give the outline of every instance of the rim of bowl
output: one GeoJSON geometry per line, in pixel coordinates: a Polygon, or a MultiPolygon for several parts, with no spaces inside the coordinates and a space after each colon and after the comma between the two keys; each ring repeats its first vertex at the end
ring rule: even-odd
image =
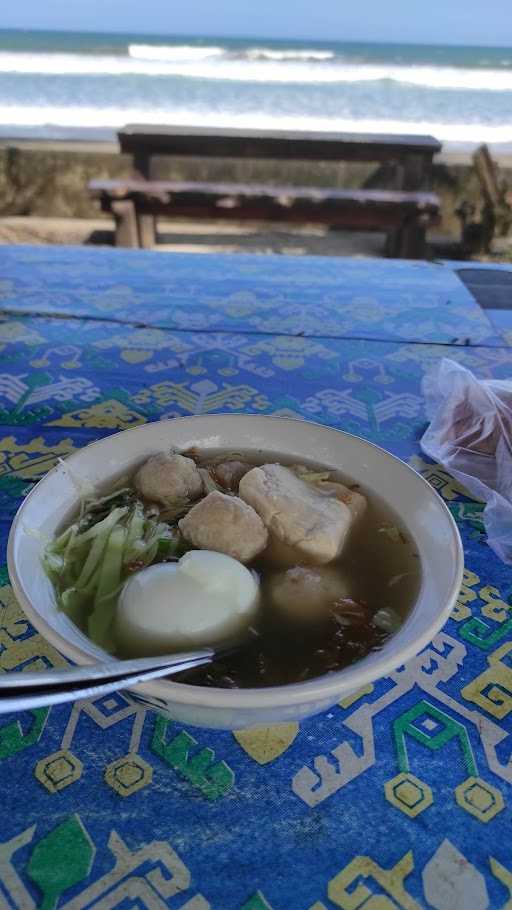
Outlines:
{"type": "MultiPolygon", "coordinates": [[[[266,422],[271,421],[312,426],[324,432],[339,434],[357,441],[361,445],[377,450],[384,457],[398,463],[425,488],[444,514],[452,533],[456,549],[453,580],[445,605],[422,635],[417,636],[412,642],[398,651],[374,660],[370,666],[362,666],[366,657],[341,670],[305,681],[278,686],[230,689],[200,686],[161,680],[140,684],[128,690],[171,703],[215,709],[269,708],[327,699],[339,694],[341,690],[355,691],[368,683],[386,676],[400,666],[419,654],[429,643],[442,627],[452,611],[461,587],[464,565],[464,553],[460,534],[454,518],[445,503],[423,476],[403,460],[372,442],[354,434],[309,420],[272,415],[219,413],[208,415],[191,415],[150,422],[113,433],[85,445],[65,459],[65,464],[69,465],[87,449],[128,433],[142,433],[153,425],[171,426],[178,422],[220,418],[232,421],[252,419],[266,422]]],[[[14,557],[14,542],[25,506],[47,477],[59,470],[61,465],[57,464],[40,479],[21,504],[12,522],[7,544],[7,564],[10,582],[16,597],[33,626],[60,652],[80,665],[95,664],[93,656],[70,642],[45,621],[33,606],[17,573],[14,557]]],[[[401,627],[405,627],[416,609],[416,603],[401,627]]]]}

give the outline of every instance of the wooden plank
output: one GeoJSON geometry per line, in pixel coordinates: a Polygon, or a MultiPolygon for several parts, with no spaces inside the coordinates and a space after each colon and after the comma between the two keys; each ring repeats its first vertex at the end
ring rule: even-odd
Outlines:
{"type": "Polygon", "coordinates": [[[492,159],[487,145],[482,145],[473,153],[473,161],[477,175],[481,185],[482,190],[487,202],[494,207],[498,207],[502,200],[502,195],[497,178],[496,167],[492,159]]]}
{"type": "Polygon", "coordinates": [[[290,208],[283,208],[269,201],[268,204],[253,202],[240,207],[220,208],[213,204],[202,204],[184,203],[171,204],[155,200],[148,200],[143,197],[134,201],[138,215],[150,214],[170,218],[182,218],[245,221],[275,221],[285,223],[314,223],[347,227],[363,230],[375,230],[396,228],[402,226],[407,217],[424,217],[428,224],[436,223],[438,219],[437,212],[416,210],[407,212],[402,206],[390,205],[371,206],[355,203],[316,208],[302,205],[290,208]]]}
{"type": "Polygon", "coordinates": [[[388,206],[438,211],[440,204],[438,196],[434,193],[360,189],[344,190],[307,187],[273,186],[254,184],[206,183],[163,181],[113,180],[94,180],[89,183],[90,190],[96,197],[110,196],[114,198],[140,197],[139,202],[144,198],[150,207],[154,202],[165,205],[186,203],[192,205],[217,205],[221,208],[237,208],[247,203],[272,204],[284,209],[302,205],[317,208],[322,206],[347,205],[388,206]]]}
{"type": "Polygon", "coordinates": [[[179,156],[248,158],[256,159],[263,158],[292,160],[355,161],[383,161],[402,160],[412,153],[422,154],[429,161],[441,148],[441,144],[433,136],[325,132],[245,130],[202,128],[171,126],[146,125],[129,125],[118,132],[121,151],[133,155],[140,154],[144,150],[147,155],[168,154],[179,156]]]}

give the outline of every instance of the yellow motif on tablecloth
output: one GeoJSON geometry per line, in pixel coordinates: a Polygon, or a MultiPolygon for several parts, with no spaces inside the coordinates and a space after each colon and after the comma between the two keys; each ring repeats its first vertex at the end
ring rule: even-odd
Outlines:
{"type": "Polygon", "coordinates": [[[92,346],[101,349],[121,348],[125,351],[132,350],[139,352],[149,353],[156,350],[170,349],[177,353],[189,350],[189,346],[183,339],[167,330],[152,328],[145,328],[141,329],[131,328],[127,331],[114,334],[109,333],[107,337],[94,342],[92,346]]]}
{"type": "Polygon", "coordinates": [[[374,684],[370,683],[351,694],[340,700],[339,706],[345,709],[349,708],[363,697],[368,694],[372,693],[374,689],[374,684]]]}
{"type": "Polygon", "coordinates": [[[494,586],[487,585],[479,590],[479,597],[486,602],[481,611],[482,615],[496,622],[502,623],[511,617],[512,606],[504,601],[501,597],[499,589],[494,586]]]}
{"type": "Polygon", "coordinates": [[[386,869],[367,856],[357,856],[336,876],[328,883],[328,897],[339,910],[354,910],[365,905],[380,910],[392,910],[397,906],[403,910],[421,910],[420,906],[410,895],[403,884],[414,868],[414,861],[412,851],[408,851],[392,868],[386,869]],[[361,883],[354,885],[360,878],[374,880],[379,887],[378,891],[383,891],[393,899],[392,901],[381,895],[377,896],[367,885],[361,883]]]}
{"type": "Polygon", "coordinates": [[[112,312],[120,309],[124,309],[128,312],[136,307],[140,301],[138,296],[130,285],[114,285],[105,290],[93,295],[89,294],[89,300],[95,308],[105,312],[112,312]]]}
{"type": "Polygon", "coordinates": [[[248,755],[261,765],[268,764],[284,754],[294,741],[299,731],[299,725],[295,723],[283,723],[272,726],[264,726],[243,730],[233,731],[233,736],[248,755]]]}
{"type": "Polygon", "coordinates": [[[72,428],[78,427],[120,429],[125,429],[145,423],[147,419],[141,414],[115,399],[110,399],[87,408],[75,410],[64,415],[58,419],[49,423],[48,426],[60,426],[72,428]]]}
{"type": "Polygon", "coordinates": [[[512,872],[509,870],[493,857],[489,857],[489,863],[492,873],[509,892],[509,899],[501,908],[501,910],[512,910],[512,872]]]}
{"type": "Polygon", "coordinates": [[[501,624],[510,620],[512,613],[512,605],[503,600],[497,587],[490,585],[484,585],[479,590],[475,590],[481,580],[477,574],[465,567],[463,574],[463,580],[456,604],[450,616],[455,622],[462,622],[470,618],[473,614],[473,608],[477,606],[478,599],[484,603],[479,606],[479,613],[494,622],[501,624]]]}
{"type": "Polygon", "coordinates": [[[512,710],[512,666],[510,662],[512,655],[512,642],[507,642],[487,657],[490,667],[461,689],[461,696],[467,700],[473,702],[498,719],[504,719],[512,710]],[[505,658],[509,659],[506,664],[505,658]]]}
{"type": "Polygon", "coordinates": [[[432,791],[429,785],[419,779],[413,774],[409,772],[401,772],[390,780],[385,782],[385,794],[388,802],[398,808],[405,814],[412,818],[416,817],[433,803],[433,798],[432,791]]]}
{"type": "Polygon", "coordinates": [[[472,609],[467,605],[478,598],[478,593],[472,589],[481,581],[478,575],[464,567],[463,576],[463,582],[457,600],[456,605],[450,614],[450,618],[458,622],[466,619],[472,615],[472,609]]]}
{"type": "Polygon", "coordinates": [[[58,345],[46,349],[45,351],[29,361],[30,365],[36,369],[40,369],[50,365],[51,361],[51,355],[57,356],[60,360],[60,367],[66,369],[78,369],[81,365],[81,357],[83,353],[83,348],[75,345],[58,345]]]}
{"type": "Polygon", "coordinates": [[[486,823],[490,821],[500,812],[504,809],[505,804],[501,792],[487,781],[475,776],[470,776],[455,788],[455,797],[458,805],[481,822],[486,823]]]}
{"type": "Polygon", "coordinates": [[[36,345],[45,341],[38,331],[35,330],[26,323],[12,320],[4,321],[0,320],[0,350],[4,349],[6,345],[13,343],[23,343],[29,345],[36,345]]]}
{"type": "Polygon", "coordinates": [[[139,349],[131,349],[127,350],[121,350],[120,357],[126,362],[132,364],[137,364],[145,362],[153,357],[153,352],[139,349]]]}
{"type": "Polygon", "coordinates": [[[307,359],[338,360],[338,353],[315,340],[309,338],[293,336],[279,336],[266,338],[251,343],[243,349],[244,354],[260,359],[263,354],[269,356],[273,364],[282,370],[291,371],[301,368],[307,359]]]}
{"type": "Polygon", "coordinates": [[[204,299],[203,302],[209,307],[217,311],[219,307],[228,315],[234,318],[243,318],[269,310],[282,306],[284,300],[279,296],[275,296],[267,298],[260,298],[255,292],[246,290],[240,290],[221,298],[216,297],[204,299]]]}
{"type": "Polygon", "coordinates": [[[247,385],[232,386],[226,383],[220,387],[206,379],[191,384],[166,381],[149,386],[136,394],[133,399],[136,404],[143,405],[155,402],[160,408],[164,408],[171,404],[176,404],[185,411],[192,414],[206,413],[223,408],[231,410],[239,410],[248,404],[259,410],[267,409],[270,404],[266,396],[260,394],[257,389],[247,385]]]}
{"type": "Polygon", "coordinates": [[[119,795],[123,797],[129,796],[151,783],[153,774],[153,768],[139,755],[135,753],[131,753],[120,758],[109,764],[105,770],[105,782],[119,795]]]}
{"type": "Polygon", "coordinates": [[[455,500],[461,495],[473,498],[469,492],[438,464],[431,464],[426,462],[418,456],[414,455],[409,460],[409,464],[425,478],[446,500],[451,501],[455,500]]]}
{"type": "Polygon", "coordinates": [[[70,438],[61,439],[47,446],[43,437],[41,436],[19,444],[14,436],[8,436],[0,439],[0,476],[11,472],[25,480],[37,480],[46,474],[55,464],[59,458],[67,455],[76,450],[74,443],[70,438]]]}
{"type": "Polygon", "coordinates": [[[60,749],[37,762],[34,770],[34,774],[37,780],[51,793],[55,793],[65,788],[76,781],[81,777],[83,770],[83,765],[80,759],[76,756],[68,749],[60,749]]]}
{"type": "Polygon", "coordinates": [[[16,600],[10,586],[6,585],[0,588],[0,671],[8,671],[16,669],[23,669],[31,672],[56,667],[66,666],[66,662],[50,644],[37,632],[33,630],[16,600]]]}
{"type": "MultiPolygon", "coordinates": [[[[460,626],[458,632],[460,638],[483,651],[489,651],[493,648],[502,640],[509,638],[512,627],[512,603],[508,603],[502,599],[499,589],[492,585],[484,585],[480,590],[470,595],[466,587],[466,597],[462,591],[461,597],[465,602],[458,605],[452,617],[458,621],[464,620],[460,626]],[[480,616],[473,616],[473,610],[478,605],[480,616]],[[467,606],[471,600],[472,607],[467,606]],[[481,603],[477,604],[477,597],[481,603]]],[[[481,580],[475,574],[470,581],[471,586],[481,580]]]]}

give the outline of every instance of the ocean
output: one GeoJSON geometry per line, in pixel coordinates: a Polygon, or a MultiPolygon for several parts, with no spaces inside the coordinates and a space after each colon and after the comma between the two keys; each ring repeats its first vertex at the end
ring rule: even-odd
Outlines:
{"type": "Polygon", "coordinates": [[[114,139],[116,128],[130,122],[240,127],[434,134],[447,147],[469,148],[484,141],[502,150],[512,145],[512,48],[361,43],[215,39],[123,34],[0,31],[0,135],[9,137],[114,139]]]}

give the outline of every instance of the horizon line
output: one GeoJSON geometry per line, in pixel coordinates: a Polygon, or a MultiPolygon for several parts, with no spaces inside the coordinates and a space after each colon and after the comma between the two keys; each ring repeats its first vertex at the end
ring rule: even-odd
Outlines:
{"type": "Polygon", "coordinates": [[[145,30],[125,31],[101,31],[85,28],[51,28],[39,26],[28,28],[20,26],[1,26],[0,33],[8,32],[31,33],[76,34],[97,35],[118,37],[129,36],[141,36],[159,39],[170,39],[219,40],[223,39],[249,42],[274,41],[289,43],[330,44],[351,44],[355,45],[368,44],[387,46],[391,45],[429,48],[430,47],[511,50],[512,45],[490,44],[491,43],[477,44],[461,42],[456,43],[388,40],[369,38],[357,38],[343,39],[321,38],[310,39],[305,37],[283,37],[256,35],[238,35],[226,33],[204,34],[200,35],[181,32],[160,35],[154,32],[145,30]]]}

